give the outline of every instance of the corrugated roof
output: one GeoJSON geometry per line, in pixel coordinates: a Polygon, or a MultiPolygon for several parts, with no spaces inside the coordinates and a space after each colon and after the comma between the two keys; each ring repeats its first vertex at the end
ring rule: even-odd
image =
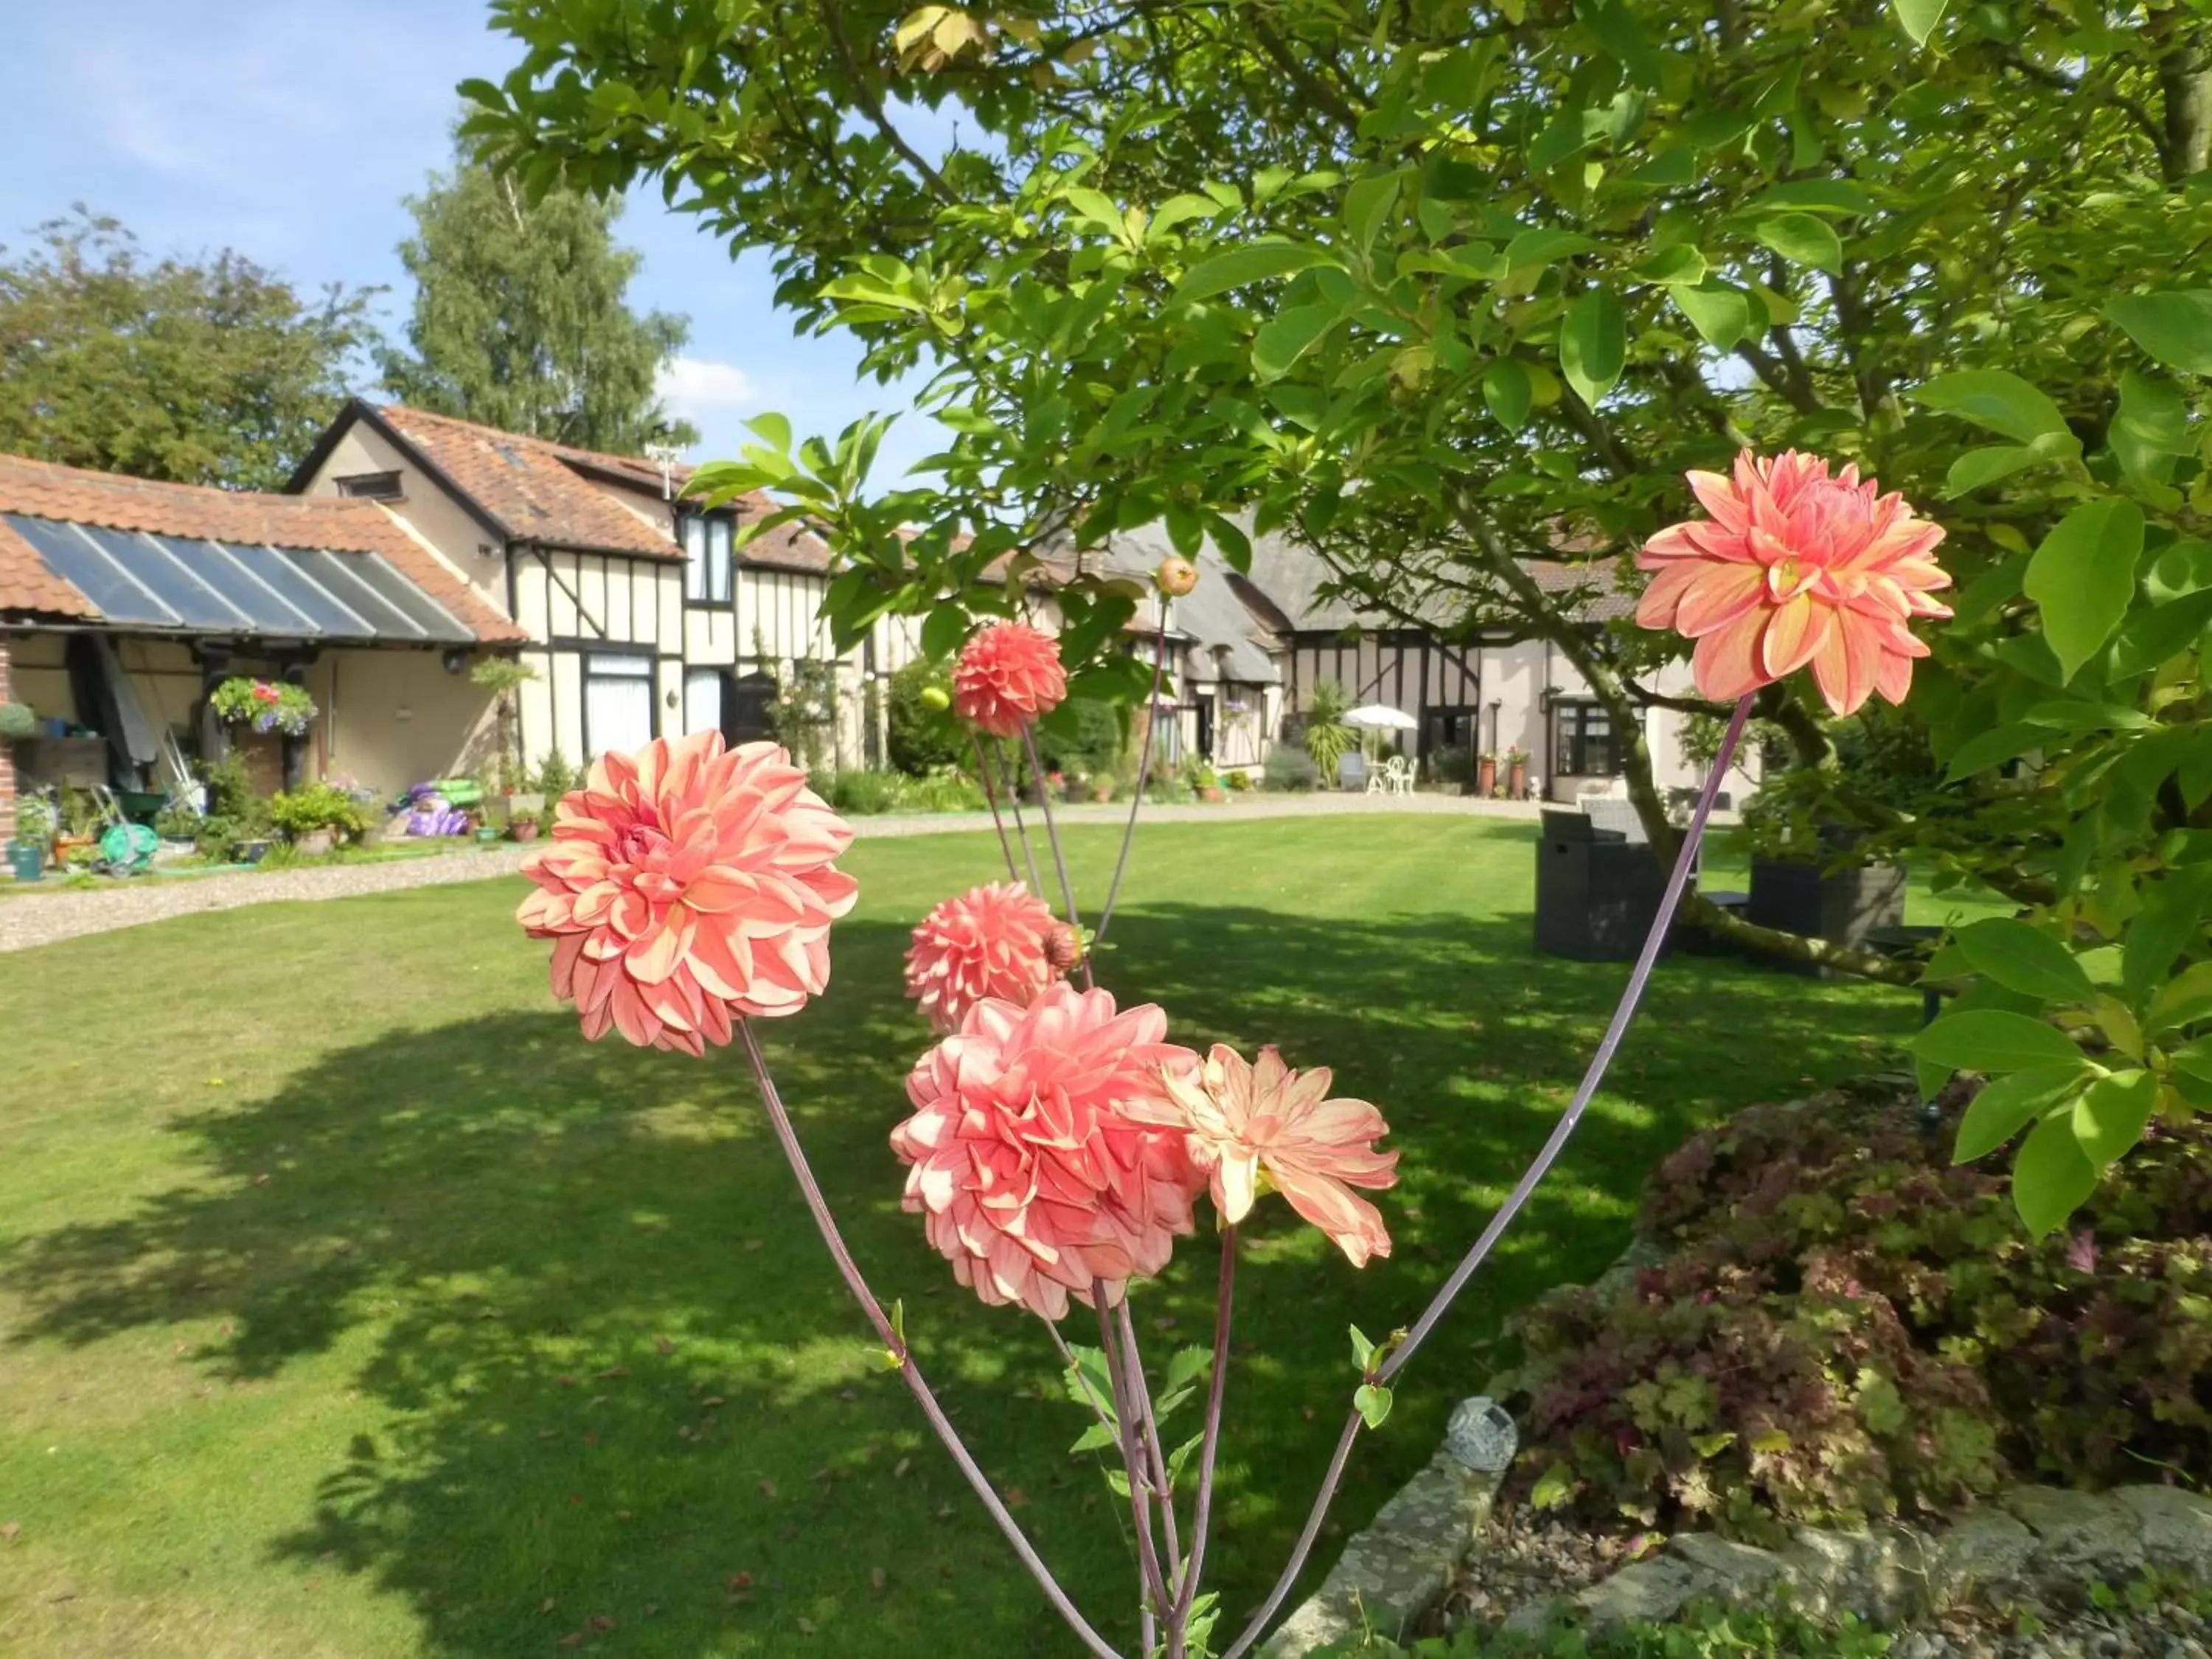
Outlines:
{"type": "MultiPolygon", "coordinates": [[[[520,641],[525,633],[487,604],[383,507],[372,501],[329,496],[309,497],[233,491],[129,477],[0,455],[0,514],[183,538],[187,546],[194,541],[377,555],[483,641],[520,641]]],[[[53,573],[30,543],[0,520],[0,610],[60,617],[96,617],[102,614],[91,599],[53,573]]]]}

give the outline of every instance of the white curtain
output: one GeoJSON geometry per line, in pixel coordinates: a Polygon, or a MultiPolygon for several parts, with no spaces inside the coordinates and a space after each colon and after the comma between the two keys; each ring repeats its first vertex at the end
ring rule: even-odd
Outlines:
{"type": "Polygon", "coordinates": [[[653,681],[650,659],[617,656],[587,657],[585,685],[586,718],[593,758],[611,750],[631,754],[644,747],[653,738],[653,681]]]}
{"type": "Polygon", "coordinates": [[[693,668],[687,672],[684,685],[684,728],[687,734],[722,730],[724,675],[719,670],[693,668]]]}

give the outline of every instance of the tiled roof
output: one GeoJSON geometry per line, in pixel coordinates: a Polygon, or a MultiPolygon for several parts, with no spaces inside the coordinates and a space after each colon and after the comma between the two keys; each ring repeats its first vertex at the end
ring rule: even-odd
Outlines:
{"type": "MultiPolygon", "coordinates": [[[[649,459],[611,454],[518,434],[403,405],[377,409],[376,415],[515,539],[533,540],[560,547],[678,559],[684,556],[680,544],[622,503],[597,478],[659,496],[665,487],[660,465],[649,459]]],[[[779,526],[745,546],[740,556],[748,564],[810,573],[826,572],[831,562],[828,546],[804,526],[794,523],[779,526]]],[[[741,519],[778,510],[767,495],[754,491],[733,504],[741,519]]],[[[679,463],[670,465],[667,480],[682,494],[695,469],[679,463]]]]}
{"type": "MultiPolygon", "coordinates": [[[[479,599],[460,577],[430,553],[386,511],[371,501],[329,496],[312,497],[240,492],[139,479],[0,455],[0,513],[218,542],[378,554],[486,641],[520,641],[525,633],[479,599]]],[[[82,595],[47,571],[30,546],[0,523],[0,610],[90,617],[100,614],[82,595]]]]}
{"type": "Polygon", "coordinates": [[[1632,617],[1637,605],[1636,595],[1621,588],[1617,562],[1573,564],[1551,560],[1523,559],[1521,566],[1547,594],[1583,594],[1583,601],[1574,607],[1573,619],[1583,623],[1601,623],[1632,617]]]}
{"type": "Polygon", "coordinates": [[[381,420],[514,538],[562,547],[680,558],[682,550],[673,540],[579,472],[580,466],[621,472],[657,495],[662,484],[657,465],[575,449],[401,405],[388,405],[378,411],[381,420]]]}

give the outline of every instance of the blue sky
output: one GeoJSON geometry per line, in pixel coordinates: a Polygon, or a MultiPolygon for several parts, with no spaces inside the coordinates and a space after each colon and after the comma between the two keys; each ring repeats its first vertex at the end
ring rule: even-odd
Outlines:
{"type": "MultiPolygon", "coordinates": [[[[0,117],[0,243],[19,246],[30,228],[79,203],[125,222],[152,252],[194,253],[230,246],[311,292],[330,281],[392,289],[380,302],[382,322],[395,334],[410,295],[394,250],[412,225],[401,203],[447,162],[457,82],[473,75],[497,79],[520,54],[471,0],[111,0],[92,9],[70,0],[8,0],[8,94],[0,117]]],[[[902,392],[854,380],[854,352],[839,339],[799,339],[773,307],[767,262],[752,255],[732,264],[725,249],[647,196],[633,202],[617,234],[646,256],[633,302],[690,316],[692,339],[665,384],[668,400],[705,434],[699,457],[735,453],[744,417],[771,408],[789,415],[798,430],[833,432],[863,412],[905,407],[902,392]]],[[[932,424],[908,415],[887,440],[875,482],[884,486],[942,439],[932,424]]]]}

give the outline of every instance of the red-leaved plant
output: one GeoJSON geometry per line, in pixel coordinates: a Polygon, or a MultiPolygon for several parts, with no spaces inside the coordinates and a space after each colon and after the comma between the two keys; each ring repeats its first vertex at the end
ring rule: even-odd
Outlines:
{"type": "MultiPolygon", "coordinates": [[[[1141,1654],[1184,1659],[1213,1652],[1214,1599],[1200,1593],[1231,1347],[1238,1226],[1260,1197],[1276,1191],[1360,1266],[1391,1249],[1383,1214],[1358,1194],[1394,1185],[1397,1154],[1376,1148],[1388,1127],[1374,1104],[1331,1097],[1329,1070],[1292,1071],[1270,1047],[1253,1060],[1218,1045],[1206,1058],[1171,1041],[1169,1014],[1152,1004],[1123,1008],[1093,978],[1093,949],[1109,925],[1144,791],[1140,781],[1097,932],[1085,934],[1047,790],[1037,793],[1063,910],[1053,917],[1003,742],[1018,739],[1042,777],[1034,726],[1068,691],[1054,638],[1022,622],[995,621],[969,639],[953,674],[952,708],[969,724],[1009,879],[945,901],[915,930],[907,988],[940,1036],[908,1073],[909,1115],[890,1134],[907,1170],[904,1201],[959,1279],[989,1305],[1020,1307],[1042,1322],[1096,1421],[1079,1446],[1116,1450],[1135,1527],[1141,1654]],[[1142,1362],[1128,1297],[1195,1229],[1201,1198],[1212,1205],[1223,1243],[1214,1337],[1201,1436],[1171,1452],[1158,1430],[1163,1406],[1197,1380],[1173,1373],[1157,1398],[1142,1362]],[[1058,1328],[1079,1304],[1097,1320],[1099,1346],[1077,1350],[1058,1328]],[[1195,1491],[1186,1514],[1176,1498],[1186,1472],[1195,1491]]],[[[830,925],[853,904],[855,884],[833,866],[852,835],[775,744],[725,745],[713,732],[601,757],[522,868],[537,887],[517,915],[532,934],[554,939],[553,989],[578,1006],[586,1033],[699,1054],[735,1038],[744,1046],[772,1124],[833,1259],[927,1419],[1022,1562],[1091,1654],[1117,1654],[1066,1596],[942,1412],[908,1347],[902,1315],[883,1309],[848,1250],[769,1073],[750,1021],[794,1013],[827,985],[830,925]]],[[[1875,692],[1900,699],[1921,647],[1905,628],[1911,617],[1947,614],[1925,595],[1948,581],[1930,555],[1942,532],[1855,476],[1793,453],[1768,462],[1744,456],[1733,479],[1693,473],[1690,484],[1713,517],[1661,532],[1642,557],[1657,573],[1641,617],[1698,639],[1693,671],[1706,695],[1736,700],[1649,935],[1580,1088],[1516,1188],[1413,1326],[1378,1344],[1352,1333],[1359,1380],[1322,1487],[1289,1560],[1261,1609],[1221,1653],[1237,1659],[1262,1636],[1305,1565],[1361,1428],[1382,1426],[1394,1382],[1526,1203],[1583,1116],[1642,997],[1759,687],[1808,664],[1839,714],[1875,692]]],[[[1173,560],[1158,579],[1163,595],[1188,592],[1196,569],[1173,560]]],[[[1158,705],[1164,653],[1155,655],[1152,705],[1158,705]]]]}

